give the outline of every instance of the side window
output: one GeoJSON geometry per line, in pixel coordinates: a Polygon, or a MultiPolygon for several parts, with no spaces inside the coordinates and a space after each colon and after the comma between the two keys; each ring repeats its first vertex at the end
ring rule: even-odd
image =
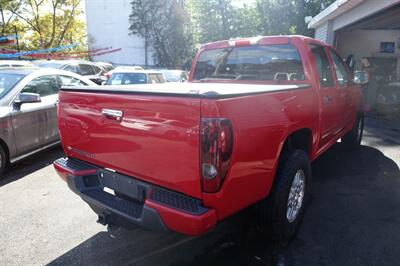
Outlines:
{"type": "Polygon", "coordinates": [[[80,80],[76,78],[68,76],[60,75],[59,77],[63,86],[87,86],[87,84],[80,80]]]}
{"type": "Polygon", "coordinates": [[[64,69],[64,70],[79,74],[76,66],[71,65],[67,65],[64,69]]]}
{"type": "Polygon", "coordinates": [[[157,75],[155,74],[148,74],[148,83],[152,84],[157,83],[159,83],[157,77],[157,75]]]}
{"type": "Polygon", "coordinates": [[[333,80],[330,63],[329,62],[327,55],[323,46],[312,44],[310,44],[311,51],[316,63],[321,87],[331,87],[334,85],[333,80]]]}
{"type": "Polygon", "coordinates": [[[338,82],[340,86],[345,86],[348,81],[348,74],[345,66],[342,60],[334,51],[330,50],[330,54],[333,60],[337,78],[338,82]]]}
{"type": "Polygon", "coordinates": [[[92,65],[92,67],[94,71],[95,74],[100,74],[102,71],[103,70],[99,67],[95,65],[92,65]]]}
{"type": "Polygon", "coordinates": [[[80,64],[79,66],[80,70],[80,74],[83,75],[93,75],[94,73],[93,69],[90,65],[86,64],[80,64]]]}
{"type": "Polygon", "coordinates": [[[165,83],[166,82],[164,77],[163,74],[157,74],[158,79],[159,83],[165,83]]]}
{"type": "Polygon", "coordinates": [[[30,82],[23,88],[21,92],[25,92],[36,93],[40,95],[42,97],[50,95],[57,94],[59,90],[60,86],[59,82],[55,76],[42,76],[34,79],[30,82]]]}
{"type": "Polygon", "coordinates": [[[184,72],[182,72],[181,77],[182,82],[183,81],[187,81],[188,79],[188,77],[186,73],[184,72]]]}

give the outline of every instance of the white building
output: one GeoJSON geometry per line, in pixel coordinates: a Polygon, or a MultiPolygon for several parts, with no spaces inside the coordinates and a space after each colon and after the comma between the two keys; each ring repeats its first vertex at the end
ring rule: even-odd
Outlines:
{"type": "Polygon", "coordinates": [[[400,0],[337,0],[331,5],[312,19],[308,24],[309,28],[315,29],[315,37],[336,47],[340,54],[345,58],[349,55],[353,55],[356,63],[356,68],[360,68],[361,59],[365,57],[380,63],[382,65],[396,65],[397,60],[397,69],[396,74],[400,78],[400,0]]]}
{"type": "MultiPolygon", "coordinates": [[[[121,48],[121,50],[113,53],[109,53],[97,56],[93,56],[93,60],[98,61],[103,61],[113,63],[119,65],[145,65],[144,46],[144,42],[142,38],[138,36],[131,36],[129,30],[129,16],[131,12],[131,7],[130,0],[85,0],[86,18],[89,47],[89,50],[94,50],[109,47],[116,49],[121,48]]],[[[153,62],[151,54],[149,52],[149,64],[151,65],[153,62]]]]}

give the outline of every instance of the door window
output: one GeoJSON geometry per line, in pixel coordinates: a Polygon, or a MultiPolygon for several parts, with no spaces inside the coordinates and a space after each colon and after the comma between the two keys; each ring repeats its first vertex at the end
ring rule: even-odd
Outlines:
{"type": "Polygon", "coordinates": [[[23,88],[21,92],[25,92],[36,93],[40,95],[42,97],[50,95],[57,94],[59,90],[60,86],[60,84],[55,76],[42,76],[34,79],[28,84],[23,88]]]}
{"type": "Polygon", "coordinates": [[[166,82],[164,77],[163,74],[157,74],[158,82],[161,83],[165,83],[166,82]]]}
{"type": "Polygon", "coordinates": [[[97,74],[102,74],[101,71],[102,73],[102,69],[99,67],[95,65],[92,65],[93,70],[94,68],[94,73],[97,74]]]}
{"type": "Polygon", "coordinates": [[[159,82],[157,78],[157,75],[155,74],[148,74],[148,83],[152,84],[156,83],[160,83],[159,82]]]}
{"type": "Polygon", "coordinates": [[[323,46],[312,44],[310,44],[311,51],[316,64],[319,77],[320,85],[321,87],[326,88],[334,86],[331,68],[327,55],[323,46]]]}
{"type": "Polygon", "coordinates": [[[80,72],[80,74],[85,76],[86,75],[93,75],[94,73],[93,69],[90,65],[86,64],[80,64],[79,66],[81,74],[80,72]]]}
{"type": "Polygon", "coordinates": [[[67,65],[64,69],[64,70],[79,74],[76,66],[72,65],[67,65]]]}
{"type": "Polygon", "coordinates": [[[88,84],[76,78],[69,76],[60,75],[59,77],[63,86],[87,86],[88,84]]]}
{"type": "Polygon", "coordinates": [[[348,74],[346,70],[346,68],[343,62],[343,61],[334,51],[330,50],[330,54],[333,60],[336,73],[336,77],[339,85],[342,87],[346,85],[348,81],[348,74]]]}

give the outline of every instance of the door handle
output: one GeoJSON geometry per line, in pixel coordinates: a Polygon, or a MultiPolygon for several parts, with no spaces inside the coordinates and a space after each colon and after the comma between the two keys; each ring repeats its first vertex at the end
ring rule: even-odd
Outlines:
{"type": "Polygon", "coordinates": [[[323,102],[326,104],[328,104],[332,102],[332,96],[328,95],[325,95],[323,99],[323,102]]]}
{"type": "Polygon", "coordinates": [[[109,109],[102,108],[101,113],[107,118],[109,118],[114,119],[119,121],[121,120],[123,116],[123,112],[119,110],[109,109]]]}

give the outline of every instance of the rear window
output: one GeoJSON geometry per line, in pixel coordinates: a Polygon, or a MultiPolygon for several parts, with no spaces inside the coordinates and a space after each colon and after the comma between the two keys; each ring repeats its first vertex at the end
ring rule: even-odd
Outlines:
{"type": "Polygon", "coordinates": [[[146,75],[143,73],[113,73],[111,77],[107,82],[107,85],[119,85],[138,84],[143,84],[147,83],[146,75]]]}
{"type": "Polygon", "coordinates": [[[206,50],[201,53],[197,62],[194,75],[194,80],[211,79],[253,80],[304,80],[304,72],[300,56],[298,50],[292,44],[282,44],[278,45],[252,46],[225,48],[210,50],[206,50]]]}

